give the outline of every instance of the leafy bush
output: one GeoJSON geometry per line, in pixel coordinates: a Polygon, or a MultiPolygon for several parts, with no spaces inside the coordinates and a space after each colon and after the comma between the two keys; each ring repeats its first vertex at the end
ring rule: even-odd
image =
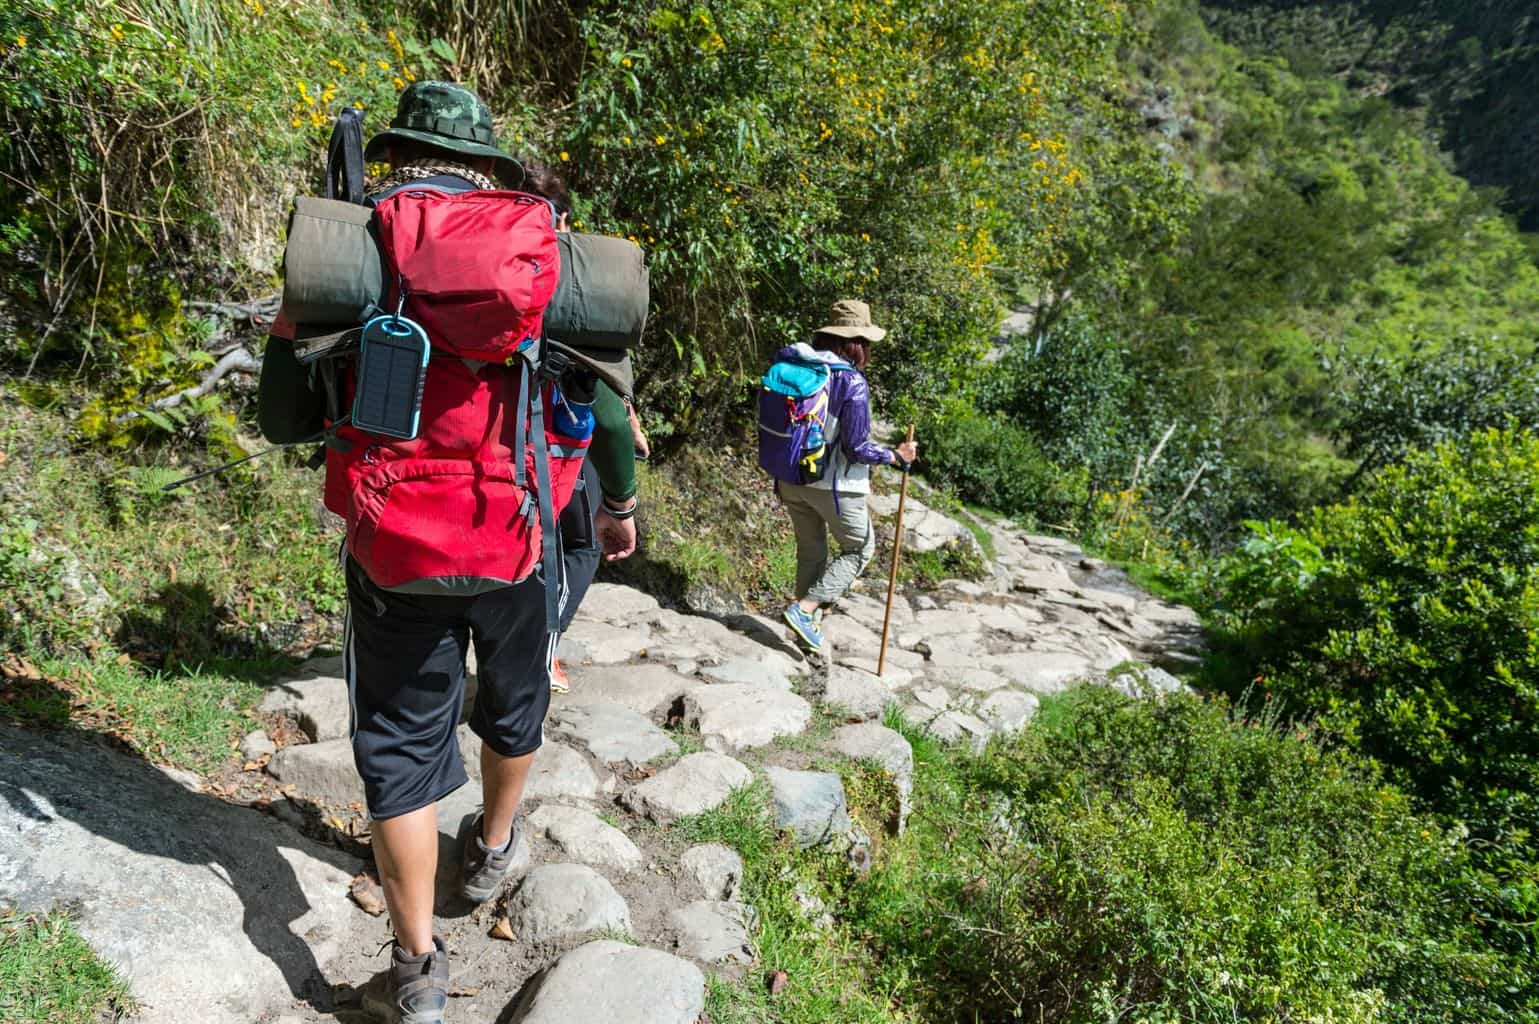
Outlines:
{"type": "Polygon", "coordinates": [[[1471,859],[1459,836],[1414,813],[1407,796],[1382,782],[1371,763],[1323,746],[1271,719],[1236,721],[1222,702],[1175,694],[1161,702],[1129,700],[1107,689],[1085,689],[1047,706],[1025,735],[947,770],[944,758],[922,757],[911,833],[888,849],[867,886],[854,891],[853,929],[868,934],[876,961],[908,985],[905,1002],[921,1019],[941,1021],[1173,1022],[1298,1021],[1494,1022],[1539,1020],[1539,989],[1526,961],[1491,948],[1466,893],[1471,859]]]}
{"type": "Polygon", "coordinates": [[[1083,470],[1064,470],[1051,462],[1031,433],[1000,416],[980,413],[963,399],[950,399],[922,420],[919,435],[922,441],[921,456],[928,478],[956,492],[959,497],[1029,523],[1060,525],[1076,523],[1089,498],[1087,473],[1083,470]]]}
{"type": "Polygon", "coordinates": [[[1432,808],[1469,824],[1486,845],[1485,861],[1508,882],[1494,915],[1512,922],[1512,942],[1533,948],[1532,920],[1539,907],[1539,644],[1539,437],[1510,429],[1480,431],[1461,443],[1447,442],[1384,471],[1359,500],[1315,511],[1296,528],[1274,523],[1252,525],[1252,535],[1223,567],[1220,624],[1227,630],[1227,654],[1240,678],[1260,677],[1290,711],[1318,716],[1346,742],[1382,761],[1432,808]]]}

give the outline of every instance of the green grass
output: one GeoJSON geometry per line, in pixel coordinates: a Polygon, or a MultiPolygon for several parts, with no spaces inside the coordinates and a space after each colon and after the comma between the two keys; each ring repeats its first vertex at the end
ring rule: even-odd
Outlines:
{"type": "Polygon", "coordinates": [[[35,726],[76,728],[121,737],[150,759],[205,770],[229,756],[228,743],[248,726],[247,714],[268,682],[312,645],[337,638],[345,593],[336,562],[336,538],[315,516],[322,478],[280,455],[168,494],[162,486],[216,461],[213,455],[186,441],[112,454],[78,449],[65,411],[4,400],[0,412],[0,489],[19,496],[0,532],[0,651],[20,660],[34,677],[0,691],[0,716],[35,726]],[[93,602],[80,603],[70,577],[84,577],[93,602]]]}
{"type": "Polygon", "coordinates": [[[136,1009],[126,983],[112,967],[101,960],[80,937],[67,915],[58,912],[42,915],[0,910],[0,1020],[17,1024],[91,1024],[119,1020],[136,1009]]]}

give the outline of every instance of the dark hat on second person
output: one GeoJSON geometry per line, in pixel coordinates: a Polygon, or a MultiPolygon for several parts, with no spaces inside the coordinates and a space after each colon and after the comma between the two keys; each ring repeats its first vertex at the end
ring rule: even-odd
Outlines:
{"type": "Polygon", "coordinates": [[[425,81],[411,84],[400,94],[396,113],[388,128],[371,138],[365,148],[365,159],[372,161],[383,160],[391,140],[409,140],[472,157],[487,157],[496,160],[499,173],[506,183],[517,184],[525,179],[522,163],[498,147],[492,115],[486,104],[472,91],[453,82],[425,81]]]}

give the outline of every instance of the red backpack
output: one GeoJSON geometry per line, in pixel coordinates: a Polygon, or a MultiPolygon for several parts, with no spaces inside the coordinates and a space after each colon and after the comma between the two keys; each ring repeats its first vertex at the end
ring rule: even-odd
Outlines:
{"type": "MultiPolygon", "coordinates": [[[[591,438],[592,414],[562,389],[565,356],[544,350],[541,319],[561,272],[550,204],[537,197],[510,191],[447,192],[407,187],[378,201],[375,218],[391,309],[399,309],[426,329],[432,348],[423,387],[419,435],[408,442],[373,434],[344,423],[335,427],[326,455],[325,506],[347,519],[347,549],[372,581],[387,589],[427,593],[470,593],[522,581],[543,557],[549,629],[556,630],[559,571],[555,537],[556,518],[571,498],[591,438]]],[[[339,367],[340,408],[351,408],[355,362],[339,367]]]]}

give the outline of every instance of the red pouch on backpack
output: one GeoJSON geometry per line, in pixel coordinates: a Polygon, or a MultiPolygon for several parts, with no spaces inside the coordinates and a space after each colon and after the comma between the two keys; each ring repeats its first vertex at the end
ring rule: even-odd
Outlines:
{"type": "Polygon", "coordinates": [[[391,304],[405,292],[405,312],[424,327],[434,346],[463,357],[505,363],[525,340],[538,335],[543,312],[553,296],[560,274],[559,255],[550,204],[537,197],[510,191],[475,191],[455,194],[424,189],[408,189],[390,195],[375,207],[391,304]]]}

